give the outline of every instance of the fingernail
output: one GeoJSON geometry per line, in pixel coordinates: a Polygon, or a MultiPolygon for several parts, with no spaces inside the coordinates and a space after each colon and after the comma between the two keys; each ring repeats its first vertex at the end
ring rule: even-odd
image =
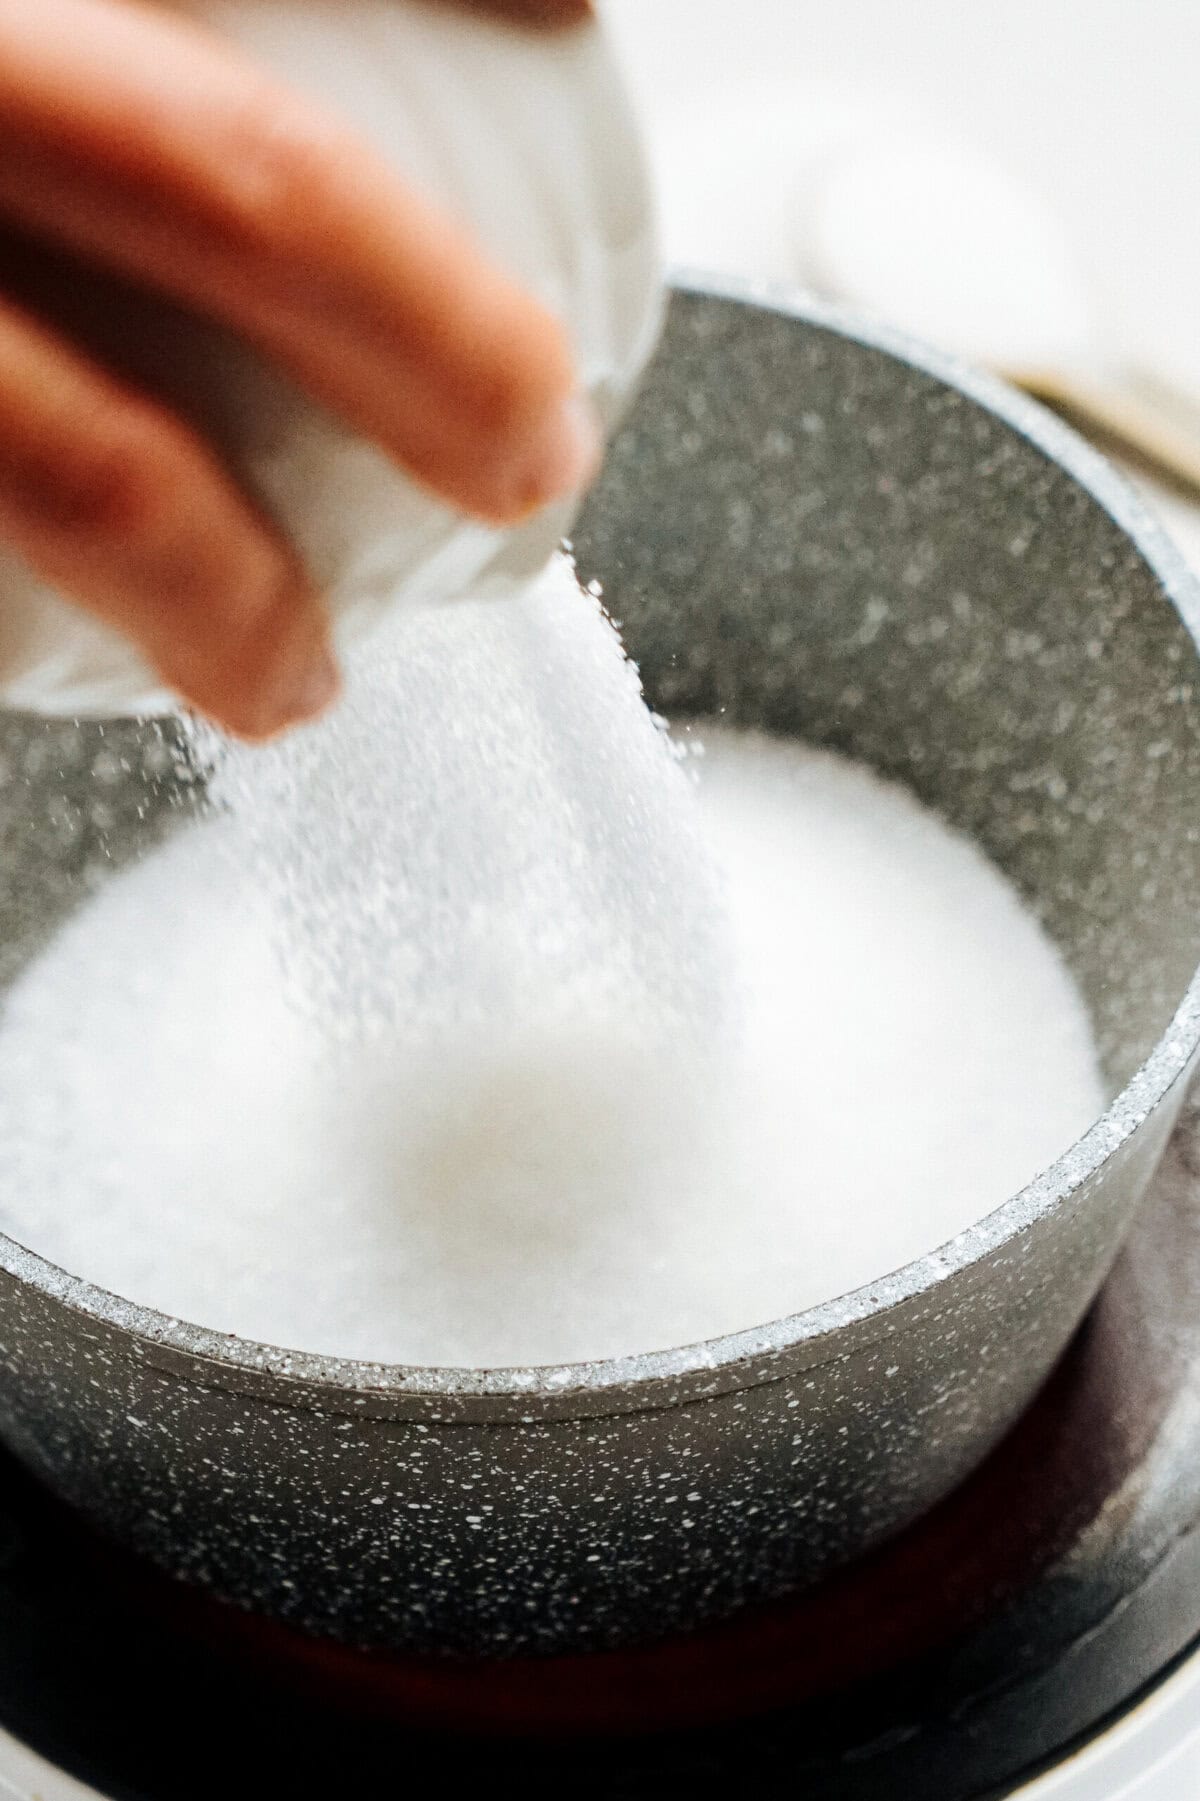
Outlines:
{"type": "Polygon", "coordinates": [[[341,692],[340,673],[322,622],[317,633],[297,632],[295,645],[282,653],[264,698],[264,733],[271,735],[315,718],[327,710],[341,692]]]}
{"type": "Polygon", "coordinates": [[[590,483],[600,464],[603,442],[599,424],[591,405],[585,396],[577,393],[568,397],[549,417],[530,446],[523,462],[518,489],[518,515],[532,511],[550,501],[581,492],[590,483]]]}

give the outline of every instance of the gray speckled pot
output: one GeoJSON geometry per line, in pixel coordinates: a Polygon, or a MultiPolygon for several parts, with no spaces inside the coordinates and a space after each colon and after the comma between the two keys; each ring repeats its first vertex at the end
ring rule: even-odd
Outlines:
{"type": "MultiPolygon", "coordinates": [[[[1030,405],[913,347],[803,308],[694,291],[679,296],[648,384],[576,538],[584,574],[601,576],[658,705],[672,713],[709,712],[850,749],[903,778],[981,840],[1018,882],[1065,949],[1092,1004],[1115,1099],[1092,1131],[1031,1187],[949,1246],[844,1300],[713,1343],[588,1367],[480,1372],[417,1370],[332,1362],[224,1338],[123,1303],[0,1243],[0,1433],[34,1470],[116,1538],[217,1594],[315,1631],[394,1648],[506,1651],[608,1645],[689,1625],[805,1581],[869,1546],[929,1506],[988,1450],[1040,1383],[1100,1284],[1174,1121],[1200,1023],[1200,675],[1196,586],[1121,483],[1070,434],[1030,405]]],[[[172,759],[157,736],[133,725],[73,728],[10,718],[0,730],[1,975],[29,957],[110,856],[120,860],[181,801],[172,759]]]]}

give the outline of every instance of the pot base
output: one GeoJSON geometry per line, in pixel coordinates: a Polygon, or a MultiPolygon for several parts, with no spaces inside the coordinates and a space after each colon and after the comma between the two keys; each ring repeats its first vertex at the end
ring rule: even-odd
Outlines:
{"type": "Polygon", "coordinates": [[[801,1599],[752,1610],[705,1632],[611,1654],[491,1662],[382,1657],[303,1637],[166,1580],[99,1542],[12,1465],[0,1472],[0,1723],[107,1792],[184,1799],[218,1791],[225,1771],[256,1765],[243,1790],[325,1796],[334,1758],[340,1792],[377,1792],[398,1759],[432,1751],[466,1780],[491,1781],[509,1763],[526,1791],[579,1792],[580,1768],[590,1771],[589,1795],[661,1796],[702,1762],[706,1775],[811,1796],[950,1801],[1016,1775],[1121,1707],[1200,1632],[1200,1106],[1185,1114],[1143,1217],[1092,1314],[1043,1392],[1005,1442],[963,1487],[901,1536],[801,1599]]]}

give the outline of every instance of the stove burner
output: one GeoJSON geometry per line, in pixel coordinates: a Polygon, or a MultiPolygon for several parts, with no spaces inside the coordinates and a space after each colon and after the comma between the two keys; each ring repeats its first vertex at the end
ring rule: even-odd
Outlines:
{"type": "Polygon", "coordinates": [[[0,1467],[0,1723],[55,1763],[121,1801],[211,1801],[212,1794],[285,1795],[292,1801],[394,1787],[398,1774],[436,1767],[440,1788],[520,1785],[522,1793],[644,1801],[719,1789],[829,1801],[953,1801],[998,1794],[1135,1699],[1200,1633],[1200,1105],[1185,1114],[1140,1223],[1092,1314],[1042,1395],[1006,1441],[959,1491],[901,1537],[804,1597],[744,1614],[702,1634],[618,1654],[486,1664],[387,1659],[305,1639],[172,1584],[97,1544],[13,1465],[0,1467]]]}

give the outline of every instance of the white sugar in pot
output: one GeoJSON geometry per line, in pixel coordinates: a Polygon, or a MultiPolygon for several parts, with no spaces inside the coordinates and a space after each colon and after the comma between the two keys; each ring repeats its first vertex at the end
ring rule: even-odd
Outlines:
{"type": "MultiPolygon", "coordinates": [[[[843,1299],[712,1342],[573,1368],[441,1370],[337,1362],[217,1335],[100,1293],[7,1241],[0,1245],[0,1438],[105,1534],[190,1584],[313,1634],[410,1651],[549,1652],[626,1643],[687,1627],[814,1580],[919,1516],[977,1463],[1027,1404],[1070,1337],[1113,1260],[1180,1105],[1200,1026],[1200,667],[1197,588],[1120,480],[1069,433],[1023,400],[922,352],[815,312],[692,288],[676,295],[658,359],[575,536],[584,575],[601,577],[658,706],[671,715],[711,713],[844,749],[909,782],[1003,865],[1059,943],[1091,1006],[1112,1100],[1101,1120],[1040,1179],[951,1244],[843,1299]]],[[[0,755],[17,778],[0,787],[0,944],[7,978],[45,943],[108,855],[119,864],[152,834],[190,826],[148,727],[68,725],[10,715],[0,723],[0,755]]],[[[862,1093],[862,1131],[872,1131],[872,1094],[862,1093]]]]}

